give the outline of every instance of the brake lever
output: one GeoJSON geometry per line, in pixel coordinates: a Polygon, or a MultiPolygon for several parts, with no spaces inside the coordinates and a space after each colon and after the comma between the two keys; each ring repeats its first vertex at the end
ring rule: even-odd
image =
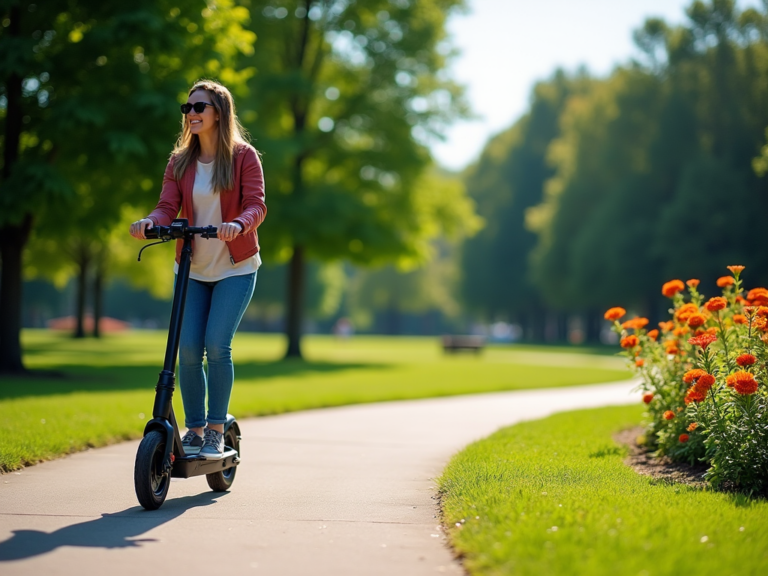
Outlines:
{"type": "Polygon", "coordinates": [[[137,261],[141,262],[141,255],[144,250],[149,247],[160,244],[168,242],[170,239],[164,239],[157,242],[156,242],[143,246],[139,252],[137,261]]]}

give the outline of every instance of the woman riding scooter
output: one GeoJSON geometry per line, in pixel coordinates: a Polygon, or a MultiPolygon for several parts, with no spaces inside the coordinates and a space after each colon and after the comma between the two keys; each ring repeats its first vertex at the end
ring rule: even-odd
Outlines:
{"type": "MultiPolygon", "coordinates": [[[[181,105],[183,128],[164,174],[162,189],[157,207],[145,218],[131,224],[130,234],[137,239],[145,239],[145,231],[155,226],[166,226],[181,213],[191,226],[214,226],[218,228],[218,238],[194,243],[188,289],[179,350],[179,376],[187,430],[181,441],[186,455],[196,454],[207,459],[221,459],[224,449],[223,435],[234,378],[231,344],[234,335],[253,294],[258,269],[261,263],[256,229],[264,220],[266,213],[263,173],[258,153],[246,140],[244,131],[237,118],[233,99],[228,89],[219,83],[203,80],[195,83],[188,93],[188,102],[181,105]],[[204,371],[203,356],[207,357],[208,373],[204,371]],[[208,398],[208,409],[206,414],[206,390],[208,398]]],[[[181,244],[178,240],[175,270],[177,273],[181,244]]]]}

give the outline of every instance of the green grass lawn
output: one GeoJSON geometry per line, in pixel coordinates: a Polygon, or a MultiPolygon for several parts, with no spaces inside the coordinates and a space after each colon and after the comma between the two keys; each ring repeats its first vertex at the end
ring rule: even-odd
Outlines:
{"type": "MultiPolygon", "coordinates": [[[[236,367],[236,379],[230,411],[241,417],[366,402],[419,398],[529,388],[562,386],[618,380],[630,377],[620,358],[600,355],[600,350],[517,346],[489,347],[480,355],[443,355],[436,338],[356,337],[343,343],[331,337],[307,337],[304,342],[305,361],[281,361],[285,341],[281,336],[240,333],[233,344],[236,367]]],[[[99,340],[75,340],[65,334],[35,330],[23,332],[25,362],[30,369],[61,371],[63,378],[0,379],[0,469],[6,471],[63,454],[141,436],[145,422],[151,417],[155,386],[164,355],[165,333],[160,331],[139,331],[109,336],[99,340]]],[[[183,413],[179,393],[173,402],[181,422],[183,413]]]]}
{"type": "Polygon", "coordinates": [[[640,423],[642,407],[632,406],[571,412],[506,428],[456,454],[439,480],[445,524],[455,550],[464,557],[465,566],[471,575],[525,575],[654,576],[693,574],[699,576],[768,575],[768,501],[696,489],[683,485],[660,482],[638,474],[622,463],[627,451],[612,440],[612,434],[640,423]]]}

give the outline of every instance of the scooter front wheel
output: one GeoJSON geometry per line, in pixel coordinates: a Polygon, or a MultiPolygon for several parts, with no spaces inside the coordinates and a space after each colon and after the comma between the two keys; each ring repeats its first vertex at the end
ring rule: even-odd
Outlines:
{"type": "Polygon", "coordinates": [[[134,481],[136,494],[140,504],[147,510],[154,510],[159,508],[163,503],[167,495],[170,484],[170,474],[163,471],[163,459],[165,454],[166,440],[165,436],[158,430],[152,430],[144,437],[139,446],[136,457],[134,472],[134,481]]]}

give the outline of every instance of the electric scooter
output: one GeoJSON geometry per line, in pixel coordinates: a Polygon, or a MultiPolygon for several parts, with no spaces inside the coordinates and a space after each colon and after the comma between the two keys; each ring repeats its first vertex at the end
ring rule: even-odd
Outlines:
{"type": "Polygon", "coordinates": [[[139,446],[135,461],[134,476],[135,491],[140,504],[147,510],[157,510],[163,503],[168,493],[171,478],[187,478],[204,474],[212,491],[227,491],[233,483],[237,466],[240,462],[240,429],[234,417],[228,414],[224,429],[224,448],[223,458],[212,460],[195,455],[186,455],[182,446],[179,429],[172,406],[172,399],[175,386],[175,370],[191,264],[192,238],[197,235],[206,240],[217,237],[217,227],[190,227],[187,219],[176,219],[168,226],[156,226],[145,231],[146,238],[161,240],[144,246],[139,253],[139,262],[143,249],[173,240],[182,239],[183,243],[176,281],[164,364],[157,385],[152,418],[146,425],[143,439],[139,446]]]}

